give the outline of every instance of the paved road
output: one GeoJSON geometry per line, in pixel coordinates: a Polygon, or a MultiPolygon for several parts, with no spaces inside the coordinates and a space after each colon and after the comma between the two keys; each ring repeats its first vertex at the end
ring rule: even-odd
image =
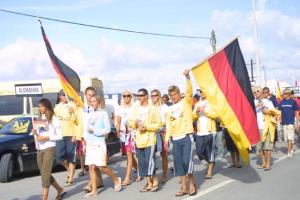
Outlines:
{"type": "MultiPolygon", "coordinates": [[[[240,169],[227,168],[228,164],[229,154],[224,158],[217,161],[213,180],[204,180],[204,173],[206,166],[203,162],[200,164],[196,156],[194,157],[195,163],[195,176],[197,181],[198,195],[191,197],[187,196],[179,198],[173,195],[179,190],[179,179],[172,177],[171,173],[168,174],[170,178],[169,182],[162,186],[160,191],[155,193],[151,192],[147,193],[140,193],[139,190],[144,186],[145,182],[134,182],[129,186],[123,189],[118,193],[114,192],[112,182],[108,177],[104,176],[104,180],[105,188],[98,191],[98,197],[89,199],[128,199],[137,200],[141,199],[145,200],[162,199],[181,199],[222,200],[227,197],[231,200],[240,199],[247,200],[260,199],[269,200],[267,199],[277,200],[292,200],[300,199],[300,194],[298,190],[300,178],[300,150],[295,146],[296,152],[293,159],[288,159],[286,155],[287,150],[285,143],[278,143],[279,151],[273,154],[273,165],[272,170],[268,171],[257,169],[257,160],[255,155],[251,155],[251,165],[240,169]]],[[[41,182],[40,177],[37,173],[19,177],[12,182],[8,183],[0,183],[0,200],[36,200],[41,199],[41,182]]],[[[76,185],[66,188],[67,194],[65,199],[76,200],[84,199],[84,193],[82,190],[89,178],[85,176],[80,178],[76,178],[76,185]]],[[[125,169],[126,160],[118,155],[113,157],[111,166],[115,172],[120,175],[124,173],[125,169]]],[[[66,173],[61,171],[53,173],[59,183],[63,183],[65,178],[66,173]]],[[[51,187],[49,199],[55,199],[55,191],[51,187]]],[[[158,171],[158,175],[161,175],[161,171],[158,171]]]]}

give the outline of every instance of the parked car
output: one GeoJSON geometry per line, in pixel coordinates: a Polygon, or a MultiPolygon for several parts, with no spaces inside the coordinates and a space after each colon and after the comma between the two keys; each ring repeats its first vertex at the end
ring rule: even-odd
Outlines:
{"type": "MultiPolygon", "coordinates": [[[[35,145],[34,138],[31,132],[33,127],[32,122],[32,116],[21,116],[13,119],[4,125],[0,130],[0,182],[9,182],[13,177],[16,173],[34,171],[38,169],[36,159],[36,150],[35,145]]],[[[111,156],[119,152],[120,152],[120,142],[113,129],[107,138],[107,143],[108,155],[111,156]]]]}

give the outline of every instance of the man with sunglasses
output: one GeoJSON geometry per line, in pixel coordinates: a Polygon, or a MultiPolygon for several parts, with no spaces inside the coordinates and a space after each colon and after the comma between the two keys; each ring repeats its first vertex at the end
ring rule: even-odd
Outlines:
{"type": "Polygon", "coordinates": [[[138,95],[137,95],[139,103],[135,105],[130,114],[128,120],[129,127],[136,130],[136,151],[138,159],[138,163],[139,175],[142,177],[146,177],[147,182],[146,186],[141,189],[140,192],[148,192],[150,191],[155,192],[159,190],[159,183],[155,172],[156,168],[155,150],[156,144],[156,134],[157,130],[161,127],[161,123],[160,114],[157,108],[148,102],[148,91],[143,88],[138,90],[138,95]]]}
{"type": "Polygon", "coordinates": [[[180,91],[178,87],[173,85],[168,88],[168,92],[173,104],[169,109],[167,116],[166,123],[166,135],[164,144],[166,150],[168,147],[168,142],[172,137],[173,147],[173,152],[174,172],[175,176],[180,176],[181,180],[181,190],[174,195],[178,197],[188,194],[191,196],[197,194],[193,173],[193,165],[192,154],[193,134],[194,130],[193,127],[192,104],[192,86],[189,73],[189,70],[185,70],[183,73],[186,79],[186,90],[184,99],[180,95],[180,91]],[[189,192],[187,192],[187,175],[189,180],[189,192]]]}
{"type": "Polygon", "coordinates": [[[279,113],[274,107],[271,101],[266,98],[264,98],[261,87],[253,87],[254,91],[255,101],[254,101],[256,109],[258,127],[259,127],[260,136],[260,140],[257,145],[258,152],[260,153],[261,158],[262,162],[261,166],[257,167],[260,169],[269,170],[271,169],[271,152],[273,148],[274,135],[275,131],[275,126],[276,122],[274,118],[279,113]]]}
{"type": "Polygon", "coordinates": [[[295,129],[297,129],[297,123],[295,123],[295,121],[297,122],[298,120],[298,109],[299,109],[297,104],[291,97],[291,90],[286,88],[283,92],[283,99],[280,103],[279,106],[279,110],[281,110],[281,114],[283,129],[285,141],[287,140],[288,144],[288,157],[291,159],[293,156],[293,152],[294,152],[293,148],[294,140],[295,129]]]}

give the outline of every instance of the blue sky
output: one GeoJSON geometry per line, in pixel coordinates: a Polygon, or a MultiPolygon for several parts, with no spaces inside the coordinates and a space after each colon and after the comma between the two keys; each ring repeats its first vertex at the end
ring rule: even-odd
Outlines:
{"type": "MultiPolygon", "coordinates": [[[[167,87],[172,84],[184,85],[184,80],[182,74],[183,69],[193,67],[212,52],[209,40],[197,39],[171,38],[140,35],[83,27],[43,20],[44,27],[56,55],[71,67],[77,71],[80,76],[96,76],[103,81],[106,92],[119,92],[126,88],[134,90],[143,87],[150,89],[156,88],[166,91],[167,87]]],[[[0,1],[0,8],[13,11],[78,22],[110,27],[160,33],[209,37],[212,29],[216,32],[218,48],[230,39],[238,35],[241,46],[246,62],[250,63],[250,58],[255,58],[255,48],[252,19],[252,0],[236,0],[202,1],[187,0],[183,1],[175,0],[153,0],[149,1],[131,0],[58,0],[45,1],[31,0],[0,1]]],[[[292,83],[294,79],[298,79],[300,74],[299,62],[300,58],[300,17],[298,13],[300,6],[298,0],[257,0],[258,13],[257,18],[258,22],[259,40],[262,64],[266,69],[268,79],[275,79],[292,83]]],[[[38,22],[34,19],[0,12],[1,25],[0,56],[1,67],[6,69],[7,73],[1,73],[0,79],[4,81],[55,78],[56,75],[52,67],[42,40],[38,22]],[[29,68],[33,72],[28,74],[29,68]]]]}

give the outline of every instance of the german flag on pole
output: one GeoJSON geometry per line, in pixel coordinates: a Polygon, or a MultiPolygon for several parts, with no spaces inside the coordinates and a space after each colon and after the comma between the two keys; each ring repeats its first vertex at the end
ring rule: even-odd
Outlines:
{"type": "Polygon", "coordinates": [[[43,28],[43,27],[41,23],[41,29],[44,41],[49,55],[53,66],[56,72],[61,83],[63,89],[66,94],[67,95],[74,99],[74,101],[78,103],[80,107],[84,105],[83,104],[80,94],[80,79],[76,72],[69,67],[58,58],[54,53],[52,49],[48,39],[43,28]]]}
{"type": "Polygon", "coordinates": [[[236,38],[225,47],[193,68],[192,72],[200,88],[210,103],[211,107],[216,111],[223,124],[224,124],[237,147],[245,164],[249,163],[248,149],[252,144],[256,144],[259,140],[259,132],[257,123],[254,99],[246,66],[237,38],[236,38]]]}

